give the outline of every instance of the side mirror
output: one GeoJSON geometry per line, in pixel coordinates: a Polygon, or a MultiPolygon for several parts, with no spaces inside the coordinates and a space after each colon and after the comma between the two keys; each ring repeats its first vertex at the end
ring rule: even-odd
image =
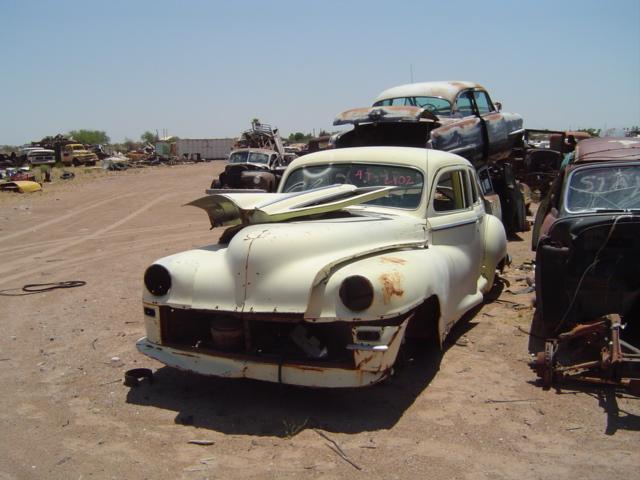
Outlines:
{"type": "Polygon", "coordinates": [[[502,106],[501,102],[495,102],[495,106],[497,111],[501,111],[502,110],[502,106]]]}

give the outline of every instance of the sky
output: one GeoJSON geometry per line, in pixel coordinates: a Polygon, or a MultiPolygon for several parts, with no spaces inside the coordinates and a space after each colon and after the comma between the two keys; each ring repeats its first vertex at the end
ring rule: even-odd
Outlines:
{"type": "Polygon", "coordinates": [[[466,80],[484,84],[494,101],[501,101],[504,111],[522,114],[526,128],[566,129],[628,127],[640,124],[640,0],[466,1],[332,1],[165,1],[58,1],[0,0],[0,144],[17,145],[77,129],[104,130],[114,142],[138,138],[146,130],[187,138],[237,137],[255,118],[279,128],[281,133],[333,131],[332,122],[337,113],[351,108],[369,106],[383,89],[413,81],[466,80]]]}

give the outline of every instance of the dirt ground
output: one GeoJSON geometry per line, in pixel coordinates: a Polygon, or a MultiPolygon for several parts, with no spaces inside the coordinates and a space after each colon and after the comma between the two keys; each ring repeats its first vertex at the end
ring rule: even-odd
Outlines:
{"type": "Polygon", "coordinates": [[[215,242],[221,230],[211,230],[205,213],[183,205],[201,195],[223,162],[83,175],[71,181],[46,184],[43,192],[27,195],[0,193],[0,324],[0,479],[27,478],[123,478],[372,479],[440,479],[639,478],[640,406],[637,399],[607,390],[564,389],[560,392],[541,390],[527,364],[527,334],[532,313],[531,294],[510,294],[525,288],[531,256],[528,234],[508,245],[515,262],[504,276],[510,283],[498,300],[478,308],[455,329],[444,354],[416,352],[406,366],[386,383],[360,390],[316,390],[287,387],[252,381],[208,378],[170,369],[138,353],[133,345],[144,333],[141,301],[142,273],[152,261],[167,254],[215,242]],[[86,286],[23,296],[5,296],[26,284],[82,280],[86,286]],[[124,370],[147,366],[155,371],[155,382],[130,389],[122,384],[124,370]],[[209,445],[192,444],[197,439],[209,445]]]}

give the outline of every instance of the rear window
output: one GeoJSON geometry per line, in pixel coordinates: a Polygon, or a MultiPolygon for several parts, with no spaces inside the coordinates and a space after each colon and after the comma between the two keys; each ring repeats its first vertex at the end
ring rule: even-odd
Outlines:
{"type": "Polygon", "coordinates": [[[414,106],[424,108],[437,115],[451,115],[451,104],[447,100],[438,97],[422,96],[417,96],[415,97],[401,97],[382,100],[377,102],[372,106],[414,106]]]}
{"type": "Polygon", "coordinates": [[[565,209],[571,213],[588,211],[613,210],[640,210],[640,164],[632,165],[612,165],[577,169],[570,175],[566,192],[565,209]]]}

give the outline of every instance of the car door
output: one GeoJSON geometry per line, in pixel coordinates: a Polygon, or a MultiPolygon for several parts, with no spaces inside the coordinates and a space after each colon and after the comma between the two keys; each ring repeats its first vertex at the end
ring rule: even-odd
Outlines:
{"type": "Polygon", "coordinates": [[[431,244],[445,257],[449,270],[449,275],[447,288],[448,298],[440,300],[446,302],[446,307],[441,307],[446,318],[445,330],[449,330],[454,321],[472,306],[478,303],[479,294],[478,283],[483,255],[484,211],[476,180],[470,168],[461,165],[453,167],[446,167],[437,171],[428,212],[428,219],[431,229],[431,244]]]}
{"type": "Polygon", "coordinates": [[[509,157],[510,153],[510,145],[507,124],[505,120],[504,115],[495,108],[487,92],[483,90],[473,90],[474,111],[480,120],[483,133],[483,159],[492,161],[503,160],[509,157]]]}
{"type": "Polygon", "coordinates": [[[462,119],[455,123],[454,133],[458,136],[458,147],[446,150],[462,156],[467,159],[475,165],[483,161],[485,157],[485,137],[483,133],[483,125],[481,119],[476,113],[475,105],[472,90],[464,90],[457,95],[454,110],[456,115],[462,119]]]}

